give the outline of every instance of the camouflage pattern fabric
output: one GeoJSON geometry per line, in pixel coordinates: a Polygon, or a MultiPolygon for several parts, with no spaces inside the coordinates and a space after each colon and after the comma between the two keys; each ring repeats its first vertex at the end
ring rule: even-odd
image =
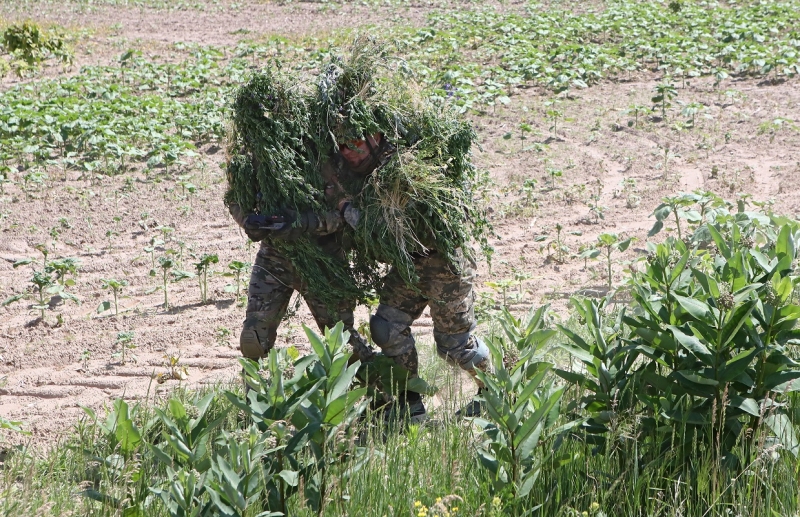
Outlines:
{"type": "Polygon", "coordinates": [[[475,274],[475,263],[459,253],[456,265],[449,263],[447,259],[437,252],[432,252],[428,255],[420,256],[414,262],[419,279],[415,286],[408,286],[394,268],[385,278],[380,291],[380,304],[371,323],[373,338],[385,354],[404,367],[413,375],[418,375],[418,357],[410,327],[411,323],[420,317],[425,307],[429,305],[434,327],[434,336],[438,355],[451,364],[456,365],[473,375],[476,369],[484,370],[489,364],[487,345],[471,334],[476,325],[474,310],[475,295],[473,285],[475,274]],[[379,335],[381,329],[385,329],[381,339],[375,339],[377,329],[379,335]]]}
{"type": "MultiPolygon", "coordinates": [[[[300,291],[321,332],[326,327],[331,328],[339,321],[343,322],[346,330],[350,332],[350,341],[355,357],[367,362],[375,353],[354,328],[354,300],[344,300],[333,310],[310,293],[301,282],[289,261],[265,241],[261,245],[253,265],[248,290],[248,301],[244,323],[240,338],[240,349],[244,357],[256,359],[266,356],[275,344],[278,326],[287,312],[289,302],[294,291],[300,291]]],[[[330,252],[336,254],[342,253],[335,241],[331,239],[327,247],[330,252]]]]}

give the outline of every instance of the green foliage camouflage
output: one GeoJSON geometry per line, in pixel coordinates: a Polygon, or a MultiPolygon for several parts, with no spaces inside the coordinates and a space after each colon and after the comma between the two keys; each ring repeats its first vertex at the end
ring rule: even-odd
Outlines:
{"type": "Polygon", "coordinates": [[[488,250],[484,234],[487,223],[472,197],[477,171],[470,161],[470,149],[476,133],[445,106],[426,101],[392,65],[380,46],[361,38],[354,43],[346,59],[333,58],[320,77],[313,96],[298,85],[290,83],[276,66],[256,75],[237,92],[233,107],[226,203],[237,203],[247,212],[267,214],[284,213],[287,208],[300,212],[325,210],[324,184],[319,167],[339,150],[339,143],[380,132],[395,149],[388,160],[365,178],[352,174],[342,178],[344,187],[362,213],[358,227],[345,230],[355,245],[348,262],[330,258],[307,237],[288,242],[273,238],[271,243],[285,253],[312,290],[332,303],[345,297],[363,299],[383,270],[383,264],[393,264],[410,284],[416,280],[412,257],[434,250],[452,258],[460,247],[468,252],[470,240],[476,239],[488,250]]]}

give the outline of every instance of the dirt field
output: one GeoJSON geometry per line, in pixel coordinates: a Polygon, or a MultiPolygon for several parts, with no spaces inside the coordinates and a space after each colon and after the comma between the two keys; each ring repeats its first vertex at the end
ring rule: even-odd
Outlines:
{"type": "MultiPolygon", "coordinates": [[[[26,300],[0,309],[0,416],[23,422],[36,441],[55,439],[83,414],[81,406],[97,408],[116,397],[131,399],[162,395],[177,387],[231,381],[237,374],[237,337],[245,309],[223,288],[233,280],[220,275],[231,260],[252,261],[256,251],[233,223],[221,201],[225,186],[219,164],[224,158],[218,147],[206,147],[188,172],[199,189],[196,195],[186,195],[171,181],[145,181],[143,175],[104,178],[101,182],[77,181],[77,172],[51,181],[46,189],[28,197],[17,185],[7,186],[0,199],[0,300],[26,289],[32,266],[11,267],[14,262],[27,257],[43,259],[35,245],[46,243],[50,258],[75,257],[81,262],[73,289],[83,303],[66,302],[47,312],[44,323],[26,300]],[[146,293],[160,282],[149,275],[152,257],[144,250],[162,225],[174,228],[163,246],[182,250],[183,269],[193,270],[191,254],[217,253],[220,261],[209,281],[210,302],[202,305],[196,278],[169,285],[170,310],[163,310],[163,292],[146,293]],[[105,278],[127,279],[118,316],[97,313],[96,307],[112,295],[100,285],[105,278]],[[115,355],[117,333],[132,331],[134,346],[125,364],[115,355]],[[188,373],[186,379],[157,382],[156,377],[168,373],[170,356],[188,373]]],[[[800,198],[800,133],[788,127],[774,134],[759,127],[778,117],[800,121],[800,90],[797,79],[779,84],[726,80],[727,96],[713,90],[710,79],[696,80],[679,91],[679,100],[707,105],[691,130],[674,131],[670,121],[634,120],[625,110],[632,104],[649,105],[658,77],[638,77],[634,82],[606,82],[561,99],[565,117],[554,132],[545,118],[543,102],[552,98],[537,89],[518,90],[509,106],[473,119],[482,143],[474,160],[491,175],[489,203],[496,233],[493,265],[481,264],[480,291],[499,301],[502,296],[484,283],[507,281],[516,311],[550,302],[562,315],[571,294],[604,294],[605,266],[573,257],[581,246],[593,242],[600,233],[611,232],[639,239],[614,266],[617,283],[624,264],[641,254],[654,219],[650,215],[662,196],[698,189],[711,190],[729,200],[774,201],[773,211],[797,217],[800,198]],[[558,223],[570,254],[562,264],[547,245],[555,238],[558,223]],[[519,126],[524,122],[533,126],[522,141],[519,126]],[[561,170],[561,177],[551,177],[548,170],[561,170]]],[[[224,46],[236,44],[238,28],[249,34],[309,34],[363,25],[422,20],[426,12],[442,7],[423,5],[383,10],[361,6],[332,7],[327,4],[258,4],[237,9],[170,11],[135,8],[83,8],[47,3],[29,12],[2,2],[0,17],[10,20],[31,16],[63,25],[90,28],[95,32],[75,61],[79,64],[107,61],[133,42],[156,50],[169,42],[186,41],[224,46]]],[[[279,344],[305,346],[301,323],[313,323],[304,305],[280,329],[279,344]]],[[[426,314],[414,327],[423,347],[431,347],[431,323],[426,314]]],[[[361,307],[356,320],[367,321],[367,310],[361,307]]],[[[1,88],[14,84],[8,77],[1,88]]]]}

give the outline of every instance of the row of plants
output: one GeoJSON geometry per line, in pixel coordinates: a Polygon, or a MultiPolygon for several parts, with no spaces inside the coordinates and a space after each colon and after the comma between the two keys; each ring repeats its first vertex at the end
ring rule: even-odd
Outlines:
{"type": "MultiPolygon", "coordinates": [[[[731,75],[767,76],[776,79],[797,75],[800,41],[793,20],[800,5],[792,1],[751,3],[729,7],[673,1],[667,9],[660,2],[612,2],[603,11],[579,13],[531,6],[526,15],[503,13],[487,8],[432,15],[424,28],[411,30],[403,27],[391,29],[402,65],[434,95],[450,100],[464,111],[508,103],[515,89],[539,83],[554,91],[590,85],[604,79],[623,79],[626,73],[655,70],[666,77],[653,101],[664,118],[670,101],[676,95],[673,81],[714,74],[718,84],[731,75]]],[[[135,162],[145,162],[149,168],[172,166],[193,155],[198,144],[218,141],[224,134],[225,104],[231,89],[245,80],[251,67],[261,67],[273,59],[285,60],[298,73],[314,69],[341,43],[340,39],[297,41],[275,38],[257,43],[242,43],[230,50],[178,44],[176,50],[190,54],[178,63],[156,63],[135,49],[123,53],[115,66],[88,66],[74,76],[23,84],[0,94],[0,173],[6,178],[33,167],[40,170],[75,168],[106,173],[119,173],[135,162]]],[[[38,59],[51,42],[34,23],[7,28],[7,45],[38,59]]],[[[551,108],[554,134],[558,119],[563,116],[554,102],[551,108]]],[[[691,121],[699,108],[684,108],[691,121]]]]}
{"type": "Polygon", "coordinates": [[[796,76],[800,71],[800,41],[796,28],[796,17],[800,4],[794,1],[745,2],[733,5],[699,2],[651,2],[613,1],[596,11],[575,12],[568,9],[530,4],[526,15],[492,8],[461,10],[431,16],[428,25],[399,37],[400,45],[410,64],[440,96],[452,99],[465,110],[508,103],[515,89],[538,85],[554,91],[584,87],[605,79],[624,80],[639,71],[654,71],[682,82],[698,76],[714,75],[718,84],[731,75],[766,76],[775,79],[796,76]]]}
{"type": "MultiPolygon", "coordinates": [[[[83,500],[59,501],[99,515],[340,515],[358,510],[367,514],[472,515],[699,515],[793,515],[798,509],[798,399],[800,364],[796,362],[800,312],[796,294],[799,222],[782,217],[720,206],[695,218],[684,239],[670,238],[649,248],[622,288],[633,298],[631,305],[616,304],[614,292],[604,299],[573,299],[571,317],[559,324],[546,306],[520,318],[505,309],[494,314],[487,339],[493,368],[480,374],[485,410],[483,417],[457,422],[446,408],[433,426],[387,427],[380,416],[381,393],[409,382],[382,362],[366,365],[351,361],[341,324],[320,336],[305,329],[313,353],[301,358],[294,348],[273,351],[260,364],[242,360],[247,389],[213,390],[206,394],[179,396],[156,408],[117,401],[104,419],[91,412],[67,445],[74,463],[62,483],[82,487],[83,500]],[[421,468],[441,469],[416,455],[431,454],[431,445],[452,470],[426,485],[421,468]],[[392,485],[392,475],[415,485],[392,485]]],[[[4,474],[21,478],[20,469],[60,469],[19,449],[6,458],[4,474]]],[[[6,477],[3,501],[7,512],[33,504],[25,486],[6,477]]],[[[431,394],[432,388],[415,380],[409,387],[431,394]]]]}

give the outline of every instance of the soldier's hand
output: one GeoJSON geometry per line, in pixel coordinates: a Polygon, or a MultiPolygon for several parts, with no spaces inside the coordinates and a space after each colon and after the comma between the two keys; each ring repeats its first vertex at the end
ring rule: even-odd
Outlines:
{"type": "Polygon", "coordinates": [[[282,216],[270,216],[251,214],[245,219],[243,228],[248,237],[254,242],[258,242],[268,237],[273,232],[282,229],[286,224],[282,216]]]}

